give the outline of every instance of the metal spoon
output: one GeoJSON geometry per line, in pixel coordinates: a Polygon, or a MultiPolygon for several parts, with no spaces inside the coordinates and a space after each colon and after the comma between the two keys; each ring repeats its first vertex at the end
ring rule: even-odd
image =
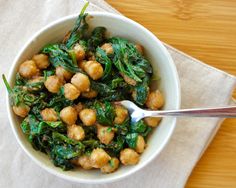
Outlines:
{"type": "Polygon", "coordinates": [[[148,117],[158,117],[173,116],[177,117],[181,116],[198,117],[220,117],[224,118],[228,117],[232,118],[236,118],[236,106],[219,107],[215,108],[200,108],[190,109],[170,110],[158,110],[156,111],[144,110],[135,105],[133,102],[127,100],[123,100],[125,101],[120,101],[115,103],[118,104],[122,105],[127,108],[131,116],[131,121],[135,123],[143,118],[148,117]]]}

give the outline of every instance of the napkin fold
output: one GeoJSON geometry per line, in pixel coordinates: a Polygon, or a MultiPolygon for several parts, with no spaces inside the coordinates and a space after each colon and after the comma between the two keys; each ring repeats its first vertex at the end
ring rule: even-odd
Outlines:
{"type": "MultiPolygon", "coordinates": [[[[92,187],[103,188],[133,187],[137,188],[141,187],[158,188],[179,188],[184,186],[193,168],[218,129],[222,120],[217,118],[213,119],[209,118],[179,118],[173,135],[169,143],[159,156],[144,168],[130,177],[114,183],[98,185],[85,185],[72,183],[54,176],[37,166],[23,151],[16,142],[11,130],[7,117],[5,101],[5,89],[2,82],[0,82],[0,117],[1,121],[0,132],[0,187],[17,188],[24,187],[45,188],[43,187],[58,188],[73,188],[78,187],[88,188],[92,187]]],[[[26,0],[10,1],[0,0],[0,47],[1,45],[0,57],[1,61],[0,72],[7,74],[15,56],[20,49],[31,36],[38,30],[52,21],[71,14],[79,13],[84,2],[80,0],[59,0],[55,1],[51,0],[26,0]]],[[[216,106],[220,106],[229,104],[232,92],[236,84],[236,78],[233,76],[209,66],[185,54],[166,44],[165,45],[174,61],[178,71],[181,85],[182,101],[181,107],[186,108],[216,106]]],[[[89,11],[105,11],[120,14],[103,0],[90,0],[92,2],[88,8],[89,11]]]]}

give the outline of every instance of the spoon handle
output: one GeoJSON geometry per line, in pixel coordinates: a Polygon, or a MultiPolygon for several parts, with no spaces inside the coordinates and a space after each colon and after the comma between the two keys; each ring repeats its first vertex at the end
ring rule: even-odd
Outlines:
{"type": "Polygon", "coordinates": [[[231,107],[226,107],[208,108],[199,108],[191,109],[173,110],[155,111],[145,111],[144,114],[145,117],[150,117],[148,116],[156,117],[175,116],[180,116],[199,117],[220,117],[225,118],[227,117],[236,118],[236,106],[229,106],[231,107]]]}

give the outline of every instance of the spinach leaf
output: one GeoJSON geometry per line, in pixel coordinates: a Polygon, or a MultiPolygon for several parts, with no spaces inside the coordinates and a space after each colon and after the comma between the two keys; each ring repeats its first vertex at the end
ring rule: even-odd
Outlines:
{"type": "Polygon", "coordinates": [[[50,101],[49,99],[47,107],[53,107],[57,112],[61,111],[61,109],[67,106],[71,106],[73,103],[73,101],[66,99],[64,95],[64,89],[65,88],[61,87],[59,92],[57,94],[53,94],[50,98],[50,101]]]}
{"type": "Polygon", "coordinates": [[[135,123],[132,123],[131,126],[131,131],[134,132],[141,133],[145,131],[147,127],[147,125],[143,122],[145,121],[141,120],[135,123]]]}
{"type": "Polygon", "coordinates": [[[137,143],[138,133],[129,133],[131,134],[127,134],[125,140],[126,138],[126,142],[130,148],[134,148],[132,149],[136,148],[137,143]]]}
{"type": "Polygon", "coordinates": [[[87,13],[84,13],[89,3],[87,2],[82,9],[77,19],[73,28],[70,32],[68,39],[65,42],[66,47],[69,49],[71,49],[77,42],[85,37],[89,27],[86,21],[87,13]]]}
{"type": "Polygon", "coordinates": [[[64,170],[68,170],[73,168],[73,166],[70,161],[72,159],[76,157],[81,156],[84,152],[85,147],[84,146],[82,143],[71,139],[57,132],[53,132],[52,134],[52,138],[53,142],[51,144],[50,156],[53,161],[55,166],[59,166],[60,167],[64,170]]]}
{"type": "Polygon", "coordinates": [[[97,27],[92,31],[92,35],[91,36],[88,40],[88,48],[89,50],[94,52],[98,46],[102,44],[105,39],[105,35],[106,29],[105,27],[97,27]]]}
{"type": "Polygon", "coordinates": [[[24,78],[18,73],[16,73],[15,86],[24,86],[26,84],[27,80],[24,78]]]}
{"type": "Polygon", "coordinates": [[[45,46],[44,46],[40,53],[43,53],[49,55],[49,60],[54,67],[60,66],[69,71],[73,73],[79,72],[81,71],[79,67],[78,69],[78,66],[72,59],[70,52],[65,45],[61,44],[49,44],[45,46]]]}
{"type": "Polygon", "coordinates": [[[117,90],[113,90],[109,85],[99,82],[91,81],[91,87],[92,89],[97,91],[101,97],[109,96],[115,93],[116,91],[117,90]]]}
{"type": "Polygon", "coordinates": [[[34,148],[41,151],[49,154],[55,165],[60,167],[65,170],[73,168],[73,166],[70,161],[72,159],[81,155],[84,151],[84,146],[82,143],[69,138],[64,135],[66,132],[66,127],[61,121],[53,122],[38,121],[34,115],[30,114],[25,118],[21,125],[23,132],[28,136],[29,140],[34,148]]]}
{"type": "Polygon", "coordinates": [[[145,137],[149,134],[152,129],[148,126],[145,124],[143,120],[141,120],[137,122],[132,124],[131,125],[130,129],[132,133],[138,133],[143,136],[145,137]]]}
{"type": "Polygon", "coordinates": [[[43,71],[44,79],[45,80],[47,80],[47,77],[54,75],[55,75],[55,70],[45,70],[43,71]]]}
{"type": "Polygon", "coordinates": [[[40,79],[42,80],[34,81],[35,82],[30,81],[26,82],[25,85],[27,88],[27,90],[32,91],[32,92],[35,91],[37,92],[42,90],[44,87],[44,79],[40,79]]]}
{"type": "Polygon", "coordinates": [[[22,127],[24,128],[23,133],[24,131],[24,130],[28,130],[28,129],[26,124],[28,123],[29,124],[30,128],[30,135],[35,136],[41,134],[47,133],[51,131],[66,132],[66,126],[60,121],[54,122],[38,121],[36,117],[32,114],[29,114],[27,119],[24,119],[26,120],[21,123],[23,124],[22,127]]]}
{"type": "Polygon", "coordinates": [[[145,78],[143,79],[142,83],[138,83],[134,88],[134,91],[135,95],[133,96],[133,100],[139,105],[143,106],[145,103],[147,99],[149,91],[150,78],[151,77],[147,74],[145,78]]]}
{"type": "Polygon", "coordinates": [[[110,143],[107,145],[103,145],[103,147],[111,156],[115,156],[119,155],[120,151],[124,148],[125,140],[126,139],[122,136],[117,136],[116,139],[115,139],[110,143]]]}
{"type": "Polygon", "coordinates": [[[97,98],[103,102],[108,101],[112,101],[123,100],[125,97],[127,93],[127,88],[125,89],[121,88],[121,90],[116,90],[112,89],[111,84],[108,84],[110,85],[104,83],[91,81],[91,87],[92,89],[97,91],[98,93],[99,94],[97,98]]]}
{"type": "Polygon", "coordinates": [[[111,74],[112,66],[112,62],[108,56],[107,55],[105,51],[98,47],[96,50],[96,60],[100,63],[105,65],[105,69],[103,75],[102,80],[106,80],[105,79],[109,78],[110,74],[111,74]]]}
{"type": "Polygon", "coordinates": [[[113,60],[114,64],[119,71],[124,74],[138,82],[142,82],[142,80],[146,75],[147,73],[151,74],[152,73],[152,69],[150,63],[140,55],[135,46],[135,45],[124,39],[117,37],[113,37],[108,40],[112,43],[112,45],[114,52],[114,58],[113,60]]]}
{"type": "Polygon", "coordinates": [[[11,88],[5,77],[5,75],[2,75],[3,80],[8,92],[10,97],[11,105],[16,106],[21,106],[19,105],[26,106],[31,106],[38,100],[37,96],[31,93],[23,86],[13,86],[15,87],[11,88]]]}
{"type": "Polygon", "coordinates": [[[115,88],[126,86],[126,84],[123,78],[122,77],[119,77],[112,79],[111,86],[112,89],[117,89],[115,88]]]}
{"type": "Polygon", "coordinates": [[[27,135],[31,134],[30,133],[30,129],[29,120],[27,116],[22,122],[21,125],[22,132],[27,135]]]}
{"type": "Polygon", "coordinates": [[[101,145],[100,141],[93,139],[88,139],[90,140],[85,140],[81,142],[84,144],[85,148],[85,152],[87,153],[91,153],[93,149],[98,148],[99,146],[99,148],[103,146],[101,145]]]}
{"type": "Polygon", "coordinates": [[[121,135],[127,135],[128,131],[129,131],[130,123],[130,118],[126,118],[126,120],[121,124],[115,124],[114,127],[116,130],[116,134],[121,135]]]}
{"type": "Polygon", "coordinates": [[[97,119],[98,123],[101,123],[103,125],[111,126],[113,125],[113,121],[115,117],[115,112],[114,108],[110,102],[105,102],[103,106],[101,103],[97,102],[95,102],[94,107],[96,110],[97,115],[97,119]]]}

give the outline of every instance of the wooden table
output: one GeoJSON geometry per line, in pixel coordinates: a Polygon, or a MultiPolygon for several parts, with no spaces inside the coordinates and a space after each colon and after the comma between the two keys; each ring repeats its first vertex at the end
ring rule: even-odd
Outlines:
{"type": "MultiPolygon", "coordinates": [[[[106,0],[115,8],[128,17],[140,23],[157,35],[159,39],[210,65],[234,75],[236,75],[236,0],[121,0],[117,1],[113,0],[106,0]]],[[[236,120],[230,119],[225,120],[215,138],[195,168],[187,183],[186,187],[190,188],[197,187],[205,188],[230,187],[236,187],[236,120]]],[[[236,97],[236,91],[233,96],[236,97]]]]}

